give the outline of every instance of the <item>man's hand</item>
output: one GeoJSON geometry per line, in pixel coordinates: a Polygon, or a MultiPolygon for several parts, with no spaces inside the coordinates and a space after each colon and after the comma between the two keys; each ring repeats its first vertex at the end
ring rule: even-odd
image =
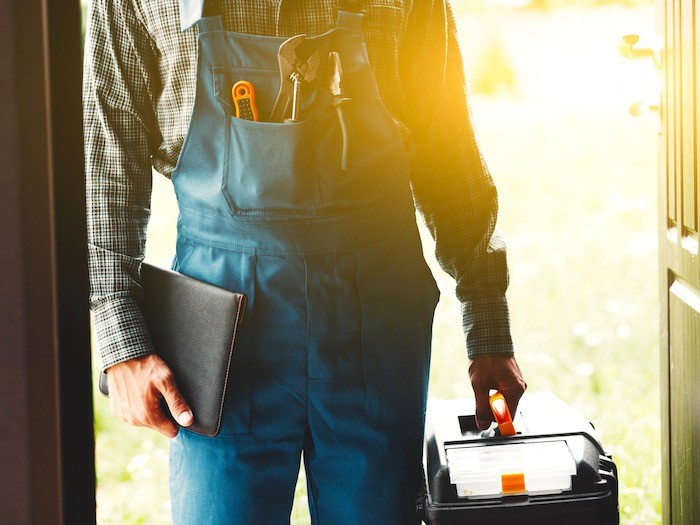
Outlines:
{"type": "Polygon", "coordinates": [[[192,412],[177,388],[172,372],[163,360],[154,354],[142,357],[130,359],[109,367],[107,372],[110,408],[113,415],[132,425],[149,427],[170,438],[176,437],[179,428],[171,417],[162,409],[161,400],[165,399],[171,415],[181,426],[190,426],[193,421],[192,412]]]}
{"type": "Polygon", "coordinates": [[[476,418],[479,429],[484,430],[488,428],[493,418],[489,403],[489,393],[491,389],[497,390],[503,394],[512,415],[514,416],[519,401],[527,386],[514,356],[482,356],[471,361],[469,368],[469,373],[476,400],[476,418]]]}

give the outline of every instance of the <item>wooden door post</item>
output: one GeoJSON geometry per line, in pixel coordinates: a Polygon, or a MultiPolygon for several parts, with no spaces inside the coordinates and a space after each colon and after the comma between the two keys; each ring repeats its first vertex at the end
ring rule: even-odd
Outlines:
{"type": "Polygon", "coordinates": [[[0,202],[0,522],[14,524],[89,524],[95,522],[94,454],[87,291],[86,239],[81,112],[81,76],[80,1],[4,0],[0,5],[0,202]]]}

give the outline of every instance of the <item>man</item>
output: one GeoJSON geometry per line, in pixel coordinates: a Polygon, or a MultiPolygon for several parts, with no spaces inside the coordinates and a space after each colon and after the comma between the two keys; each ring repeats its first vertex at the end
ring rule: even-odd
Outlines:
{"type": "Polygon", "coordinates": [[[337,15],[338,1],[255,0],[207,2],[208,13],[224,17],[201,19],[203,0],[93,0],[88,21],[84,85],[91,292],[98,344],[109,381],[112,413],[131,424],[151,427],[171,438],[170,479],[174,523],[282,523],[288,520],[300,456],[304,455],[313,523],[415,523],[413,504],[419,476],[432,316],[438,292],[422,258],[414,218],[414,200],[436,241],[437,260],[457,282],[480,428],[489,425],[488,389],[502,390],[513,411],[526,386],[513,355],[506,300],[507,274],[504,246],[495,231],[497,194],[473,134],[453,14],[446,0],[366,0],[364,18],[349,4],[337,15]],[[237,343],[220,436],[208,439],[185,430],[194,417],[166,365],[155,355],[138,303],[142,291],[138,283],[149,210],[152,167],[173,179],[180,207],[176,268],[181,272],[248,294],[250,308],[237,343]],[[246,122],[237,117],[230,99],[232,83],[243,78],[257,86],[262,116],[271,114],[277,80],[277,48],[289,35],[314,35],[322,58],[334,48],[343,61],[344,87],[351,104],[337,114],[323,74],[301,85],[301,120],[292,123],[246,122]],[[182,430],[159,408],[162,397],[182,430]]]}

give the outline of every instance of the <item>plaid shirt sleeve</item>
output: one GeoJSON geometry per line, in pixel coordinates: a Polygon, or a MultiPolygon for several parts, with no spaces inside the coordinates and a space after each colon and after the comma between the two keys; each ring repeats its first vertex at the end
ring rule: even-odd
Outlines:
{"type": "Polygon", "coordinates": [[[157,140],[158,132],[147,71],[153,69],[155,62],[153,48],[127,0],[95,0],[90,4],[86,34],[83,91],[88,227],[88,244],[90,267],[90,304],[94,318],[95,336],[101,355],[103,369],[130,358],[149,354],[154,351],[138,301],[143,292],[139,282],[140,264],[144,257],[146,227],[149,219],[152,176],[149,146],[157,140]]]}
{"type": "Polygon", "coordinates": [[[457,296],[462,304],[463,325],[469,357],[513,354],[508,307],[505,296],[508,280],[505,244],[495,229],[498,207],[496,189],[477,143],[467,98],[467,89],[454,16],[448,0],[415,0],[404,37],[399,66],[406,107],[405,123],[410,130],[415,149],[411,179],[416,204],[436,242],[436,256],[443,269],[455,279],[457,296]]]}

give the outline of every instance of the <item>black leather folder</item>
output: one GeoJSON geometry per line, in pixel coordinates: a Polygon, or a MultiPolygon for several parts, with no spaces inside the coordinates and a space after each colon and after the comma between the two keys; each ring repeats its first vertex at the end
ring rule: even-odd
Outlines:
{"type": "MultiPolygon", "coordinates": [[[[144,289],[144,297],[141,305],[156,352],[171,369],[181,392],[191,407],[195,421],[188,429],[207,436],[214,436],[219,432],[225,394],[237,331],[246,307],[246,296],[181,274],[144,263],[141,268],[141,283],[144,289]]],[[[102,371],[98,387],[103,394],[108,395],[107,375],[102,371]]]]}

